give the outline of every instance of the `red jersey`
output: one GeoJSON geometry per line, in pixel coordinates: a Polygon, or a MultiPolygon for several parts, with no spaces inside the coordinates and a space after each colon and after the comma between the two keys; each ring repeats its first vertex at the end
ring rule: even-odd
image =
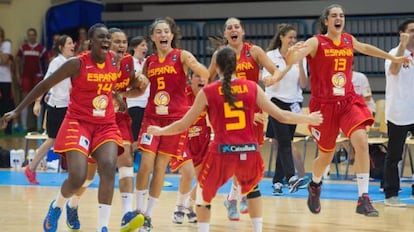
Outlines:
{"type": "Polygon", "coordinates": [[[126,91],[126,90],[130,83],[130,81],[131,75],[130,77],[131,72],[134,68],[133,59],[131,55],[129,54],[124,54],[120,62],[120,69],[118,73],[118,77],[117,82],[115,85],[114,89],[119,92],[126,91]]]}
{"type": "MultiPolygon", "coordinates": [[[[192,137],[195,137],[201,135],[199,134],[204,134],[205,130],[207,130],[208,129],[206,117],[207,113],[206,111],[203,111],[201,115],[198,116],[198,117],[193,123],[188,130],[188,138],[190,141],[192,137]]],[[[192,90],[191,86],[187,86],[186,91],[188,101],[188,105],[189,109],[193,104],[195,99],[195,96],[192,90]]]]}
{"type": "Polygon", "coordinates": [[[313,58],[308,55],[307,59],[310,70],[310,82],[312,97],[315,97],[319,99],[327,99],[340,100],[351,94],[355,94],[354,88],[352,82],[352,76],[353,52],[353,43],[352,36],[346,33],[342,33],[340,42],[337,44],[329,38],[324,35],[316,35],[318,42],[317,52],[313,58]]]}
{"type": "Polygon", "coordinates": [[[115,58],[113,54],[109,52],[104,63],[99,65],[92,60],[91,52],[90,51],[77,55],[81,62],[79,74],[71,79],[72,85],[72,90],[70,96],[70,100],[67,112],[66,117],[89,122],[95,124],[106,124],[111,122],[115,122],[115,117],[114,108],[112,100],[112,91],[117,81],[117,76],[118,70],[115,58]]]}
{"type": "Polygon", "coordinates": [[[43,78],[44,73],[43,72],[41,60],[45,58],[46,58],[46,48],[42,45],[37,43],[32,45],[27,43],[24,43],[19,49],[17,56],[21,58],[22,60],[22,73],[21,78],[33,78],[37,77],[39,78],[43,78]]]}
{"type": "MultiPolygon", "coordinates": [[[[126,91],[130,83],[131,73],[131,69],[132,71],[134,67],[132,55],[125,53],[120,62],[120,65],[118,75],[117,83],[116,83],[114,88],[117,92],[121,92],[126,91]]],[[[117,112],[116,115],[116,119],[118,125],[120,120],[130,120],[130,117],[127,111],[123,112],[117,112]]],[[[126,105],[126,98],[123,98],[123,99],[126,105]]]]}
{"type": "Polygon", "coordinates": [[[145,110],[146,117],[153,117],[169,119],[181,118],[187,111],[187,97],[185,91],[187,84],[187,78],[181,60],[181,50],[177,49],[173,49],[165,58],[161,59],[157,54],[153,54],[146,59],[147,67],[147,71],[146,75],[150,83],[150,91],[149,100],[145,110]]]}
{"type": "Polygon", "coordinates": [[[259,82],[259,77],[260,67],[251,55],[250,53],[250,49],[253,45],[253,44],[245,42],[244,41],[243,46],[243,47],[240,54],[237,58],[236,76],[241,79],[245,79],[253,81],[257,83],[259,82]]]}
{"type": "Polygon", "coordinates": [[[254,115],[256,104],[257,88],[257,84],[249,80],[238,79],[231,81],[232,92],[236,94],[236,105],[244,108],[240,110],[231,108],[225,100],[221,85],[222,81],[217,81],[210,84],[203,88],[208,102],[208,107],[207,109],[209,116],[215,135],[212,143],[210,144],[209,151],[212,151],[222,153],[231,153],[235,152],[239,153],[243,153],[251,151],[258,151],[258,144],[253,125],[254,115]]]}

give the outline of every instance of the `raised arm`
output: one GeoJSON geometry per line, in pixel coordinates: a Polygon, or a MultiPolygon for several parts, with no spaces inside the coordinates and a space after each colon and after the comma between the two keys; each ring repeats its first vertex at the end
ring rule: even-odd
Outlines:
{"type": "Polygon", "coordinates": [[[262,89],[258,85],[257,88],[258,88],[256,102],[259,107],[273,117],[282,123],[291,124],[307,123],[313,125],[318,125],[323,122],[323,117],[318,110],[318,112],[313,112],[309,115],[293,113],[293,112],[281,109],[272,103],[265,95],[262,89]]]}
{"type": "Polygon", "coordinates": [[[192,124],[203,111],[207,105],[207,100],[205,94],[202,89],[201,89],[199,93],[198,93],[194,102],[194,103],[190,109],[184,116],[184,117],[177,121],[176,121],[169,125],[164,127],[154,126],[149,126],[146,133],[158,136],[165,135],[172,135],[177,134],[183,131],[184,131],[192,125],[192,124]]]}
{"type": "Polygon", "coordinates": [[[313,57],[316,53],[318,46],[318,41],[316,37],[311,37],[313,38],[310,38],[304,42],[299,42],[289,48],[285,58],[287,65],[291,65],[296,63],[304,59],[307,55],[311,55],[313,57]]]}
{"type": "MultiPolygon", "coordinates": [[[[410,34],[406,33],[400,33],[400,43],[399,45],[396,53],[395,56],[403,56],[409,40],[410,34]]],[[[389,71],[391,74],[396,75],[400,72],[402,65],[401,63],[393,62],[392,62],[389,68],[390,69],[385,71],[389,71]]]]}
{"type": "Polygon", "coordinates": [[[271,76],[266,79],[273,81],[274,83],[278,81],[283,77],[285,73],[281,72],[275,65],[271,59],[267,56],[263,49],[258,46],[254,45],[250,50],[251,53],[256,62],[260,65],[264,67],[271,76]]]}
{"type": "Polygon", "coordinates": [[[185,65],[185,70],[187,70],[186,68],[188,68],[192,70],[195,73],[199,75],[204,79],[208,81],[209,77],[209,72],[205,66],[199,62],[197,60],[192,53],[189,52],[185,50],[183,50],[181,55],[181,59],[184,65],[185,65]]]}
{"type": "Polygon", "coordinates": [[[10,119],[16,118],[19,113],[31,103],[46,92],[52,87],[64,79],[72,76],[76,76],[79,71],[81,62],[78,58],[71,58],[59,68],[48,78],[43,80],[34,87],[22,101],[14,110],[3,115],[2,120],[2,126],[5,126],[10,119]]]}
{"type": "Polygon", "coordinates": [[[209,82],[210,82],[214,81],[214,77],[215,78],[217,74],[216,67],[216,56],[217,52],[218,51],[214,52],[211,58],[210,64],[208,69],[209,73],[209,82]]]}
{"type": "Polygon", "coordinates": [[[353,39],[354,49],[366,55],[390,60],[394,63],[398,63],[402,64],[403,63],[407,63],[407,65],[410,61],[408,57],[399,56],[397,57],[390,54],[372,45],[365,43],[359,42],[354,36],[353,39]]]}

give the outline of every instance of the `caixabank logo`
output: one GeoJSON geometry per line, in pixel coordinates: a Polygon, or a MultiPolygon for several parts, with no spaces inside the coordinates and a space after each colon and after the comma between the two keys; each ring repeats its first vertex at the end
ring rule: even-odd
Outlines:
{"type": "Polygon", "coordinates": [[[219,152],[222,153],[235,153],[248,152],[252,152],[257,151],[258,147],[258,145],[256,144],[222,144],[220,145],[219,146],[219,152]]]}

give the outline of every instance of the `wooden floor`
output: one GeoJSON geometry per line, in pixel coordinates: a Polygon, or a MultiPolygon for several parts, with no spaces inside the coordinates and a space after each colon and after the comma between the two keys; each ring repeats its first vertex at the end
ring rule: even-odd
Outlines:
{"type": "MultiPolygon", "coordinates": [[[[293,232],[341,232],[356,231],[361,232],[365,231],[370,232],[385,231],[412,232],[414,228],[414,205],[410,204],[405,208],[397,208],[385,207],[382,202],[375,203],[375,207],[380,211],[380,218],[369,218],[355,213],[356,201],[322,200],[322,211],[319,216],[310,213],[306,205],[306,198],[293,198],[263,197],[264,204],[263,217],[263,231],[268,232],[275,231],[282,232],[286,231],[293,232]]],[[[57,195],[58,187],[32,186],[6,186],[0,186],[0,231],[14,232],[21,231],[42,231],[42,223],[50,202],[57,195]]],[[[175,206],[176,192],[163,192],[153,215],[153,232],[197,231],[196,225],[185,223],[181,225],[171,223],[171,217],[175,206]]],[[[248,215],[242,215],[240,222],[230,222],[227,218],[225,209],[223,205],[224,195],[218,195],[212,206],[211,232],[243,232],[252,231],[248,215]]],[[[81,201],[79,213],[83,232],[96,231],[97,199],[97,189],[90,189],[81,201]]],[[[121,210],[119,193],[117,189],[114,196],[110,226],[110,231],[119,231],[119,226],[121,219],[121,210]]],[[[0,139],[0,145],[9,149],[17,149],[22,148],[24,143],[23,139],[16,138],[7,140],[0,139]]],[[[305,170],[310,171],[314,154],[314,146],[311,142],[306,157],[305,170]]],[[[62,213],[58,231],[68,231],[65,222],[66,213],[62,213]]],[[[268,146],[264,146],[262,152],[267,171],[269,153],[268,146]]],[[[405,171],[405,176],[411,176],[412,174],[407,164],[405,171]]],[[[32,141],[30,147],[35,149],[38,143],[32,141]]],[[[343,172],[345,166],[341,164],[339,171],[343,172]]],[[[353,175],[353,168],[351,164],[350,174],[353,175]]]]}
{"type": "MultiPolygon", "coordinates": [[[[306,205],[306,199],[263,197],[264,204],[263,231],[276,231],[280,232],[289,231],[335,232],[350,231],[384,231],[412,232],[414,227],[414,205],[404,208],[391,208],[379,203],[375,204],[376,208],[380,211],[380,217],[370,218],[354,213],[356,202],[349,201],[327,200],[322,200],[322,212],[318,215],[314,215],[309,212],[306,205]]],[[[0,203],[1,207],[0,214],[1,231],[15,232],[20,231],[42,231],[42,222],[47,210],[50,200],[55,197],[59,188],[36,186],[0,186],[0,203]]],[[[184,232],[197,231],[196,225],[187,223],[180,225],[172,224],[171,219],[176,198],[175,192],[164,192],[154,212],[153,219],[154,232],[180,231],[184,232]]],[[[221,205],[225,195],[218,195],[212,206],[211,232],[231,231],[244,232],[251,231],[250,221],[248,215],[242,215],[240,222],[231,222],[227,220],[225,208],[221,205]]],[[[81,201],[79,212],[83,231],[95,231],[96,221],[97,189],[90,189],[81,201]]],[[[115,193],[110,224],[110,231],[118,231],[121,217],[119,192],[115,193]]],[[[65,222],[65,213],[63,213],[60,220],[58,231],[68,231],[65,222]]]]}

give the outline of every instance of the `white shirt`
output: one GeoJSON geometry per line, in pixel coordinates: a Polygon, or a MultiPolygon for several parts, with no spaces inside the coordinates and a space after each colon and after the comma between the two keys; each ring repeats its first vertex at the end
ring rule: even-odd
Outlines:
{"type": "MultiPolygon", "coordinates": [[[[265,87],[265,94],[270,98],[274,97],[284,102],[288,103],[303,102],[302,90],[299,84],[299,64],[294,64],[291,68],[285,75],[282,80],[270,86],[265,87]]],[[[286,69],[286,63],[283,57],[280,53],[279,49],[275,49],[267,52],[266,55],[270,58],[279,70],[283,70],[286,69]]],[[[272,75],[265,69],[263,69],[263,77],[266,77],[272,75]]],[[[306,62],[304,59],[303,64],[304,70],[306,70],[306,62]]]]}
{"type": "MultiPolygon", "coordinates": [[[[53,107],[61,108],[68,107],[70,90],[71,88],[71,80],[70,78],[66,78],[54,86],[49,90],[49,94],[50,94],[47,104],[53,107]]],[[[63,64],[67,61],[67,57],[66,59],[62,54],[59,54],[58,56],[53,59],[50,63],[44,79],[48,78],[51,75],[63,64]]]]}
{"type": "MultiPolygon", "coordinates": [[[[395,124],[402,126],[407,125],[414,124],[414,67],[411,61],[407,68],[401,67],[400,72],[396,75],[392,75],[389,70],[391,64],[391,60],[386,59],[385,64],[386,86],[385,96],[386,102],[385,114],[386,119],[395,124]]],[[[397,53],[398,47],[394,47],[388,54],[394,55],[397,53]]],[[[407,50],[404,51],[404,56],[410,56],[411,52],[407,50]]]]}
{"type": "MultiPolygon", "coordinates": [[[[367,77],[366,75],[360,72],[353,71],[352,74],[352,82],[356,93],[364,97],[365,98],[366,97],[372,96],[371,88],[367,77]]],[[[376,108],[375,102],[373,98],[371,97],[371,99],[367,104],[368,107],[371,112],[375,112],[376,108]]]]}
{"type": "MultiPolygon", "coordinates": [[[[150,91],[149,85],[148,85],[143,95],[139,96],[140,97],[127,98],[126,100],[128,108],[135,107],[139,106],[137,107],[145,108],[147,104],[150,91]]],[[[140,62],[137,58],[133,57],[134,68],[135,72],[137,72],[141,71],[145,62],[145,60],[142,62],[140,62]]]]}
{"type": "MultiPolygon", "coordinates": [[[[10,83],[12,82],[11,73],[10,63],[9,62],[6,64],[1,63],[0,66],[0,82],[5,83],[10,83]]],[[[0,46],[0,51],[1,53],[11,55],[11,42],[9,41],[3,41],[0,46]]]]}

